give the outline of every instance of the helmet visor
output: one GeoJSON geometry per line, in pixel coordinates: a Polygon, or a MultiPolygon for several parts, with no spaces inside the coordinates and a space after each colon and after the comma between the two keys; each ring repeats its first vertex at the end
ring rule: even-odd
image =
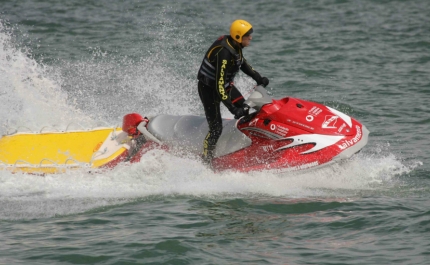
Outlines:
{"type": "Polygon", "coordinates": [[[246,32],[243,36],[246,37],[252,34],[253,32],[253,28],[252,28],[246,32]]]}

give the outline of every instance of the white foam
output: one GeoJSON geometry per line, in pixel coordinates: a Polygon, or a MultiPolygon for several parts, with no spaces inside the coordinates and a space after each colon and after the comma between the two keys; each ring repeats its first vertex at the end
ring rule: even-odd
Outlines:
{"type": "Polygon", "coordinates": [[[60,214],[72,214],[110,205],[148,198],[159,197],[183,196],[205,198],[216,198],[220,199],[231,198],[275,197],[280,198],[314,198],[318,199],[331,198],[346,198],[356,196],[359,191],[371,191],[376,192],[387,189],[387,184],[395,185],[395,175],[411,171],[404,166],[392,155],[377,157],[362,155],[348,162],[313,171],[288,173],[283,175],[269,174],[265,172],[243,173],[232,172],[214,173],[205,167],[193,157],[179,157],[160,150],[154,150],[144,155],[139,163],[121,165],[111,170],[92,173],[77,171],[43,177],[39,176],[20,174],[12,174],[8,172],[0,172],[0,203],[4,206],[0,214],[0,219],[33,218],[54,216],[60,214]]]}

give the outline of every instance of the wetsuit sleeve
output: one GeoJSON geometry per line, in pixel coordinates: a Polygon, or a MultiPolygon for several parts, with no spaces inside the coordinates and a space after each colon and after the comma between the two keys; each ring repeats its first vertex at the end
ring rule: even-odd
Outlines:
{"type": "Polygon", "coordinates": [[[231,57],[230,53],[227,49],[223,48],[216,55],[216,90],[217,94],[223,103],[231,112],[235,107],[232,102],[231,98],[230,93],[226,91],[226,85],[225,81],[228,72],[232,66],[231,63],[231,57]]]}
{"type": "Polygon", "coordinates": [[[262,77],[261,76],[258,72],[253,69],[248,63],[245,58],[243,58],[243,62],[241,66],[241,70],[246,74],[252,78],[258,83],[260,82],[262,77]]]}

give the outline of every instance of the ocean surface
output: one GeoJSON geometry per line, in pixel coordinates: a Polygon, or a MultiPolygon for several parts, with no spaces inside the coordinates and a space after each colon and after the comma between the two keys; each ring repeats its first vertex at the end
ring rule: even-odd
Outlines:
{"type": "MultiPolygon", "coordinates": [[[[0,264],[430,264],[430,3],[426,0],[369,0],[187,1],[160,0],[156,1],[34,0],[0,0],[0,136],[15,129],[38,131],[45,126],[60,128],[77,123],[85,128],[120,125],[125,114],[135,112],[149,116],[162,113],[204,115],[196,87],[196,74],[205,51],[219,35],[228,34],[231,21],[246,18],[254,27],[252,44],[243,51],[249,63],[270,80],[269,91],[276,97],[293,96],[322,103],[346,113],[362,122],[371,132],[368,145],[350,161],[317,170],[279,174],[260,172],[246,174],[229,172],[215,174],[191,158],[155,151],[145,155],[140,163],[120,166],[111,171],[95,174],[78,171],[44,177],[0,171],[0,264]]],[[[245,96],[255,83],[245,75],[240,75],[235,82],[245,96]]],[[[224,107],[223,117],[232,117],[224,107]]]]}

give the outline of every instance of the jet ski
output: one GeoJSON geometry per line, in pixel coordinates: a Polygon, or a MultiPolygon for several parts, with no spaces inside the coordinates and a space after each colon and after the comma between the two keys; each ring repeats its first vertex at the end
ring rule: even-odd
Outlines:
{"type": "MultiPolygon", "coordinates": [[[[273,99],[262,86],[257,86],[245,102],[252,110],[245,116],[237,120],[231,119],[223,119],[223,131],[218,141],[211,167],[216,172],[230,170],[242,172],[259,171],[265,170],[277,173],[321,167],[350,158],[367,144],[369,132],[366,127],[356,120],[337,110],[318,103],[291,97],[273,99]]],[[[155,148],[176,154],[181,153],[193,154],[198,159],[203,149],[203,141],[208,131],[206,117],[191,115],[159,115],[147,118],[137,113],[131,113],[124,116],[122,128],[96,128],[88,130],[77,130],[26,132],[16,132],[0,137],[0,169],[35,174],[43,174],[60,173],[75,169],[110,169],[121,163],[138,163],[144,154],[155,148]]]]}
{"type": "MultiPolygon", "coordinates": [[[[291,97],[273,99],[262,86],[257,86],[254,91],[244,103],[255,111],[237,120],[229,119],[223,119],[223,130],[217,144],[212,165],[214,171],[232,170],[242,172],[269,170],[279,173],[289,171],[308,169],[329,165],[349,158],[359,151],[367,144],[369,132],[366,127],[356,120],[345,114],[335,109],[318,103],[291,97]]],[[[159,115],[149,119],[143,118],[137,113],[132,113],[125,116],[123,120],[123,130],[128,133],[130,137],[136,137],[136,131],[147,140],[139,146],[138,156],[157,147],[173,151],[180,150],[199,155],[203,149],[203,141],[208,131],[208,125],[205,117],[189,115],[159,115]]]]}

